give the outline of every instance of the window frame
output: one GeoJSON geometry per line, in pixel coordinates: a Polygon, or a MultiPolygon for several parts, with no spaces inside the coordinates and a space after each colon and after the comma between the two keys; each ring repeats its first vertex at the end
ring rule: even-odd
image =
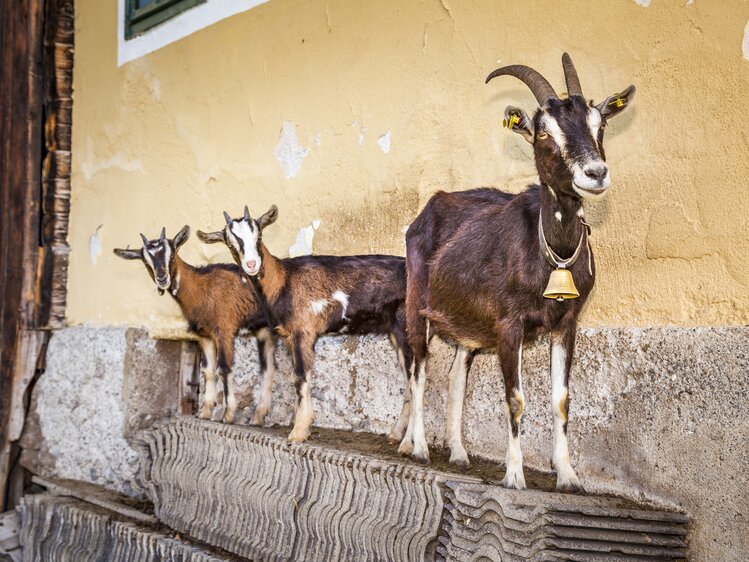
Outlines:
{"type": "Polygon", "coordinates": [[[131,39],[149,30],[198,5],[206,3],[207,0],[158,0],[142,8],[137,8],[137,0],[126,0],[125,19],[125,40],[131,39]]]}

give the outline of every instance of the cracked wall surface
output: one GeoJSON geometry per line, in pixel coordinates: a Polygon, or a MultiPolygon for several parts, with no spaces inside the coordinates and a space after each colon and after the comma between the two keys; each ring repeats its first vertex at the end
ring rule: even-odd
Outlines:
{"type": "Polygon", "coordinates": [[[92,482],[126,494],[138,493],[135,478],[138,466],[137,455],[130,445],[129,437],[140,429],[151,426],[155,421],[176,412],[178,403],[179,343],[151,340],[144,330],[113,327],[103,328],[80,326],[55,331],[50,339],[45,370],[33,389],[30,410],[21,441],[23,452],[20,463],[35,474],[92,482]]]}
{"type": "MultiPolygon", "coordinates": [[[[597,287],[581,321],[587,326],[742,325],[749,322],[749,188],[749,113],[734,108],[749,87],[745,32],[749,9],[743,0],[716,2],[610,2],[592,9],[590,2],[430,1],[365,3],[341,1],[274,0],[223,21],[117,68],[116,3],[80,0],[76,7],[76,54],[68,320],[72,323],[142,325],[162,335],[184,331],[178,310],[169,297],[158,298],[143,267],[114,258],[111,247],[139,243],[138,231],[153,237],[164,224],[171,235],[185,224],[207,230],[222,226],[222,209],[237,215],[245,204],[257,215],[276,202],[281,218],[263,237],[273,251],[286,256],[300,229],[320,219],[314,245],[316,253],[404,252],[403,231],[433,192],[491,185],[517,191],[535,178],[532,155],[524,140],[501,129],[501,115],[506,104],[535,108],[531,92],[511,77],[484,86],[484,77],[499,64],[524,63],[538,68],[563,90],[561,55],[567,49],[577,63],[586,95],[599,100],[634,82],[639,90],[631,108],[607,128],[606,146],[614,185],[607,200],[586,206],[598,267],[597,287]],[[90,239],[101,245],[101,253],[88,251],[90,239]]],[[[188,262],[229,261],[222,247],[202,245],[193,237],[181,251],[188,262]]]]}

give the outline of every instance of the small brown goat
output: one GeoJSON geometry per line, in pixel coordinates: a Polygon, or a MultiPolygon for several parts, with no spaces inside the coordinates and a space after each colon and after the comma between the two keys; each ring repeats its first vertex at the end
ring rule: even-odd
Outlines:
{"type": "MultiPolygon", "coordinates": [[[[281,260],[272,255],[262,241],[262,231],[277,219],[278,209],[273,206],[257,220],[251,220],[247,206],[241,219],[233,220],[225,212],[226,226],[224,230],[211,233],[198,232],[198,238],[207,243],[225,242],[246,274],[251,276],[259,293],[267,304],[269,314],[278,334],[283,337],[292,355],[299,399],[293,430],[289,436],[289,441],[300,442],[307,440],[313,418],[310,390],[315,344],[319,336],[329,333],[388,334],[397,351],[400,364],[408,379],[412,356],[406,341],[404,308],[406,283],[405,260],[401,257],[381,255],[344,256],[306,256],[281,260]]],[[[401,438],[409,418],[410,403],[406,396],[400,417],[390,437],[396,440],[401,438]]]]}
{"type": "Polygon", "coordinates": [[[205,379],[206,394],[199,418],[210,419],[217,398],[216,379],[223,379],[226,406],[223,422],[233,423],[236,409],[236,401],[231,371],[234,359],[234,341],[241,330],[256,334],[263,380],[261,399],[257,402],[253,420],[254,424],[261,425],[269,409],[275,368],[275,340],[267,324],[262,308],[258,306],[254,292],[239,267],[233,264],[215,264],[202,267],[193,267],[182,260],[177,254],[180,247],[189,238],[190,227],[185,225],[173,239],[167,239],[163,228],[159,239],[148,240],[142,233],[143,249],[114,249],[114,253],[123,259],[143,261],[160,294],[166,291],[175,299],[188,322],[188,330],[197,335],[202,352],[201,371],[205,379]]]}

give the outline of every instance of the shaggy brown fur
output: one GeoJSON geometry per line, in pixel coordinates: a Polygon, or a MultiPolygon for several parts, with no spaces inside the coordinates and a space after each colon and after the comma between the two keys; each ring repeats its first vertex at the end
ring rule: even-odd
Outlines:
{"type": "MultiPolygon", "coordinates": [[[[200,267],[193,267],[178,256],[177,251],[189,235],[189,227],[184,227],[173,240],[162,237],[151,240],[144,239],[144,246],[141,250],[115,249],[114,253],[124,259],[141,259],[160,292],[168,291],[178,304],[188,323],[188,330],[197,335],[203,352],[201,370],[206,380],[206,397],[199,417],[209,419],[216,400],[215,379],[222,378],[227,406],[224,416],[225,423],[232,423],[235,413],[235,402],[231,374],[234,358],[234,342],[241,329],[256,333],[261,366],[264,380],[274,371],[273,356],[275,342],[267,327],[262,308],[258,305],[255,295],[240,268],[233,264],[217,264],[200,267]]],[[[268,407],[261,404],[256,408],[255,421],[262,422],[268,407]]]]}
{"type": "MultiPolygon", "coordinates": [[[[314,347],[319,336],[330,333],[373,334],[389,334],[399,353],[399,359],[407,376],[409,372],[412,356],[406,341],[404,308],[406,283],[404,258],[383,255],[341,256],[308,256],[285,259],[278,259],[270,253],[261,238],[262,230],[277,219],[277,208],[273,208],[256,221],[249,218],[249,213],[232,223],[246,222],[249,230],[241,230],[255,236],[256,240],[233,240],[227,237],[237,237],[230,222],[224,231],[207,234],[199,231],[198,235],[204,242],[213,243],[223,241],[231,248],[236,260],[241,264],[245,258],[244,251],[251,245],[256,248],[262,264],[255,278],[255,285],[267,304],[270,316],[277,333],[282,336],[292,355],[299,397],[294,429],[289,437],[293,441],[303,441],[308,437],[312,416],[309,388],[314,359],[314,347]]],[[[394,439],[401,439],[409,414],[409,402],[406,398],[399,421],[390,436],[394,439]]]]}

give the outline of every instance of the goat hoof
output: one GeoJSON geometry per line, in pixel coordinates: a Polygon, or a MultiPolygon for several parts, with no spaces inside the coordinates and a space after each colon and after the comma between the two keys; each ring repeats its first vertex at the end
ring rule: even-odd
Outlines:
{"type": "Polygon", "coordinates": [[[451,458],[449,462],[454,465],[458,468],[462,470],[468,470],[470,467],[470,462],[467,457],[465,458],[457,458],[455,459],[451,458]]]}
{"type": "Polygon", "coordinates": [[[513,489],[522,490],[527,488],[522,467],[517,468],[508,468],[504,478],[501,482],[502,486],[509,489],[513,489]]]}
{"type": "Polygon", "coordinates": [[[198,416],[199,419],[206,420],[210,420],[212,415],[212,410],[210,409],[206,409],[206,407],[202,408],[198,416]]]}
{"type": "Polygon", "coordinates": [[[428,448],[425,446],[420,446],[422,447],[415,446],[413,451],[411,455],[413,459],[419,462],[426,464],[430,462],[428,448]]]}
{"type": "Polygon", "coordinates": [[[429,464],[430,460],[428,452],[424,453],[418,454],[414,452],[411,456],[413,460],[423,464],[429,464]]]}
{"type": "Polygon", "coordinates": [[[573,472],[570,474],[558,474],[556,489],[558,492],[567,493],[573,493],[578,494],[585,493],[585,491],[577,476],[573,472]]]}
{"type": "Polygon", "coordinates": [[[223,423],[228,424],[233,424],[234,420],[235,417],[233,412],[229,413],[225,413],[222,419],[223,423]]]}
{"type": "Polygon", "coordinates": [[[249,425],[262,427],[264,424],[264,420],[265,416],[263,415],[259,415],[256,413],[251,419],[249,423],[249,425]]]}
{"type": "Polygon", "coordinates": [[[412,454],[413,448],[413,444],[411,440],[405,440],[400,443],[398,450],[399,454],[404,456],[408,456],[412,454]]]}
{"type": "Polygon", "coordinates": [[[294,443],[302,443],[306,441],[309,435],[309,430],[300,430],[294,429],[288,437],[288,441],[294,443]]]}
{"type": "Polygon", "coordinates": [[[388,441],[392,444],[394,444],[402,441],[404,434],[402,431],[398,431],[394,429],[387,437],[388,441]]]}

